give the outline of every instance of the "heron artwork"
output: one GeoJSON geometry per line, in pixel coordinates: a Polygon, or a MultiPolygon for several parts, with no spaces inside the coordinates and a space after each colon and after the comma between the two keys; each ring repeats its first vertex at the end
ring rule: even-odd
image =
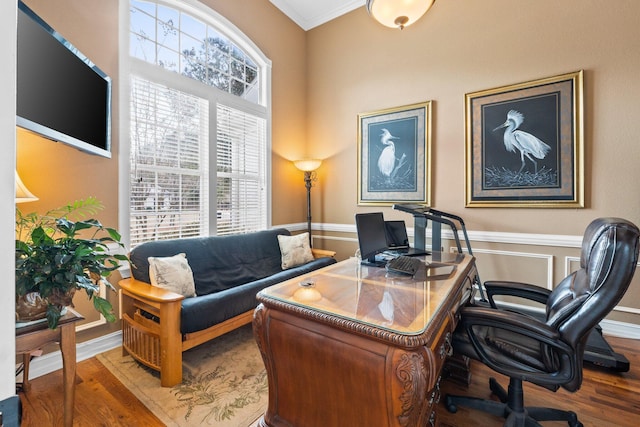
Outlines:
{"type": "Polygon", "coordinates": [[[538,174],[537,162],[534,158],[541,160],[544,159],[551,149],[551,147],[535,136],[527,132],[517,129],[524,122],[524,116],[519,112],[511,109],[507,114],[507,118],[505,122],[492,131],[496,131],[502,128],[507,128],[504,132],[503,140],[506,150],[515,153],[517,149],[520,153],[522,164],[518,174],[525,168],[525,157],[531,161],[534,165],[535,173],[538,174]]]}
{"type": "Polygon", "coordinates": [[[385,146],[378,158],[377,166],[380,173],[387,182],[393,181],[398,170],[405,164],[406,158],[406,154],[403,153],[400,159],[397,159],[395,145],[392,139],[398,139],[398,137],[392,135],[388,129],[383,128],[380,137],[381,137],[380,141],[385,146]]]}
{"type": "Polygon", "coordinates": [[[395,145],[392,139],[399,139],[394,136],[384,127],[381,134],[381,143],[386,146],[381,153],[378,159],[378,168],[381,174],[387,178],[389,178],[395,168],[396,159],[395,154],[395,145]]]}

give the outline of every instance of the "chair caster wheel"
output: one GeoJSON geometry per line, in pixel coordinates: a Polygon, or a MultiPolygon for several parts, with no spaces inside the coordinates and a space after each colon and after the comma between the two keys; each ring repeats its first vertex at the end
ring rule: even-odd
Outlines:
{"type": "Polygon", "coordinates": [[[577,414],[573,412],[569,412],[570,418],[571,418],[568,422],[569,426],[572,427],[583,427],[583,424],[578,420],[577,415],[577,414]]]}
{"type": "Polygon", "coordinates": [[[453,401],[453,399],[449,396],[448,395],[445,397],[445,401],[444,403],[446,408],[448,412],[452,413],[456,413],[457,411],[457,406],[453,401]]]}

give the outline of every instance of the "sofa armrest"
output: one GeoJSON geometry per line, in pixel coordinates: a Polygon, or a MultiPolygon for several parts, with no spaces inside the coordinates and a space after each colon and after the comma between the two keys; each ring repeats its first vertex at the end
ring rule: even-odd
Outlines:
{"type": "Polygon", "coordinates": [[[181,304],[184,296],[133,278],[119,280],[120,292],[120,306],[122,314],[123,328],[123,351],[130,354],[137,360],[154,369],[159,369],[161,374],[161,386],[170,387],[182,382],[182,354],[183,348],[180,327],[181,304]]]}
{"type": "Polygon", "coordinates": [[[121,289],[129,293],[132,297],[155,303],[166,303],[178,301],[184,299],[184,296],[170,291],[133,278],[127,278],[119,281],[118,283],[121,289]]]}
{"type": "Polygon", "coordinates": [[[312,253],[314,257],[315,258],[326,257],[335,258],[336,253],[337,252],[328,250],[311,248],[312,253]]]}

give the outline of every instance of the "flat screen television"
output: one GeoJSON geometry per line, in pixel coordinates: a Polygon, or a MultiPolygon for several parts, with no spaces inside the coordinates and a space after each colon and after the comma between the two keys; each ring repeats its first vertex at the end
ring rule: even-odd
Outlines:
{"type": "Polygon", "coordinates": [[[375,257],[377,254],[387,250],[387,242],[384,217],[382,212],[377,212],[373,213],[364,213],[355,215],[358,240],[362,263],[364,265],[382,267],[386,264],[382,261],[377,261],[375,257]]]}
{"type": "Polygon", "coordinates": [[[52,140],[62,142],[84,151],[106,157],[111,157],[111,79],[90,60],[52,28],[23,3],[18,2],[17,59],[17,125],[52,140]]]}

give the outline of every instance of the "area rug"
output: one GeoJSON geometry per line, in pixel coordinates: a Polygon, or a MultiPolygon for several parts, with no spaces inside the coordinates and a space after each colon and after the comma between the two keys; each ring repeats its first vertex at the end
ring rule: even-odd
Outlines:
{"type": "Polygon", "coordinates": [[[247,427],[253,425],[266,410],[268,398],[268,388],[266,371],[252,333],[251,325],[247,325],[183,353],[183,382],[173,387],[161,388],[158,373],[137,362],[130,356],[123,356],[120,347],[98,355],[98,360],[106,367],[152,412],[168,426],[213,425],[217,427],[247,427]]]}

